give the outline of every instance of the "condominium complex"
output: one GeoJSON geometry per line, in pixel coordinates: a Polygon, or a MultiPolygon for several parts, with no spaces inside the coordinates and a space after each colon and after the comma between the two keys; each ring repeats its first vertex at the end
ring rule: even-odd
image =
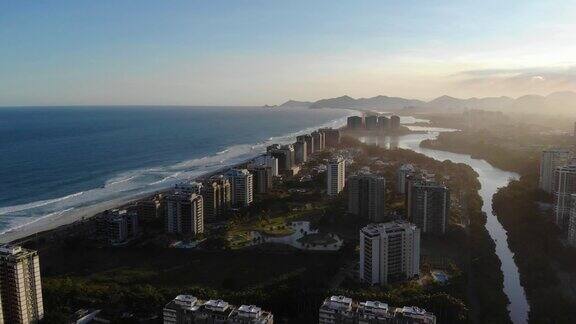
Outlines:
{"type": "Polygon", "coordinates": [[[213,222],[221,219],[227,209],[231,207],[231,188],[229,180],[222,176],[214,176],[204,181],[203,186],[202,194],[204,206],[204,219],[208,222],[213,222]]]}
{"type": "Polygon", "coordinates": [[[337,158],[332,160],[328,163],[326,172],[327,186],[327,195],[331,196],[335,196],[339,194],[343,190],[345,183],[345,161],[341,158],[337,158]]]}
{"type": "Polygon", "coordinates": [[[539,188],[545,191],[550,194],[554,194],[554,173],[557,168],[567,165],[569,162],[571,157],[571,153],[569,150],[561,149],[555,149],[543,151],[541,156],[540,167],[539,188]]]}
{"type": "Polygon", "coordinates": [[[268,147],[267,150],[268,154],[278,159],[278,168],[280,173],[288,173],[292,172],[292,169],[295,165],[295,151],[293,145],[289,144],[290,145],[283,145],[281,146],[276,144],[268,147]]]}
{"type": "Polygon", "coordinates": [[[307,135],[303,135],[297,136],[297,142],[304,142],[306,143],[307,155],[309,156],[316,152],[318,150],[317,148],[318,142],[317,144],[312,136],[313,135],[305,134],[307,135]]]}
{"type": "Polygon", "coordinates": [[[44,315],[42,292],[39,259],[37,252],[25,249],[19,246],[5,246],[0,247],[0,293],[2,305],[2,312],[0,315],[0,323],[38,323],[43,319],[44,315]]]}
{"type": "Polygon", "coordinates": [[[319,323],[322,324],[415,324],[436,324],[436,319],[435,315],[424,310],[413,306],[397,308],[380,301],[370,301],[358,302],[344,296],[332,296],[325,299],[319,310],[319,323]]]}
{"type": "Polygon", "coordinates": [[[278,159],[272,156],[273,155],[262,155],[255,158],[249,165],[256,166],[263,166],[270,167],[272,172],[272,176],[276,177],[280,174],[279,173],[278,159]]]}
{"type": "Polygon", "coordinates": [[[399,116],[394,115],[390,117],[390,129],[395,130],[399,129],[401,124],[401,121],[399,116]]]}
{"type": "Polygon", "coordinates": [[[302,164],[307,162],[308,158],[307,147],[307,143],[304,141],[298,141],[294,143],[295,157],[295,163],[298,164],[302,164]]]}
{"type": "Polygon", "coordinates": [[[319,130],[319,132],[323,133],[325,138],[325,147],[336,147],[340,144],[340,140],[341,136],[340,131],[337,129],[328,128],[324,128],[319,130]]]}
{"type": "Polygon", "coordinates": [[[405,194],[406,193],[407,181],[407,177],[411,174],[415,172],[415,167],[411,164],[404,164],[398,169],[397,174],[396,191],[401,194],[405,194]]]}
{"type": "Polygon", "coordinates": [[[383,222],[385,218],[385,178],[381,176],[369,173],[359,173],[348,178],[346,184],[348,192],[348,212],[368,219],[373,222],[383,222]]]}
{"type": "Polygon", "coordinates": [[[98,222],[98,229],[100,237],[109,244],[116,245],[120,245],[126,243],[135,238],[136,238],[139,232],[139,214],[134,210],[124,210],[114,209],[105,213],[98,222]]]}
{"type": "Polygon", "coordinates": [[[230,182],[231,186],[232,205],[236,207],[246,207],[252,204],[253,200],[253,175],[246,169],[232,169],[226,174],[230,182]]]}
{"type": "Polygon", "coordinates": [[[178,191],[162,197],[165,214],[165,223],[167,233],[175,234],[196,235],[203,233],[204,229],[203,197],[195,193],[190,194],[178,191]]]}
{"type": "Polygon", "coordinates": [[[571,206],[569,219],[568,224],[568,242],[571,246],[576,247],[576,194],[572,194],[571,201],[571,206]]]}
{"type": "Polygon", "coordinates": [[[448,227],[450,203],[450,193],[448,188],[433,181],[422,181],[417,182],[410,186],[410,201],[408,206],[407,219],[420,228],[423,233],[430,233],[440,235],[445,234],[448,227]]]}
{"type": "Polygon", "coordinates": [[[379,116],[378,119],[378,127],[380,131],[388,130],[390,126],[390,120],[388,117],[384,116],[379,116]]]}
{"type": "Polygon", "coordinates": [[[325,149],[325,135],[323,132],[317,131],[315,131],[311,133],[312,138],[313,138],[316,145],[315,150],[317,151],[321,151],[325,149]]]}
{"type": "Polygon", "coordinates": [[[271,168],[266,166],[257,166],[249,169],[253,176],[253,192],[256,194],[264,194],[268,192],[272,188],[273,182],[273,177],[271,168]]]}
{"type": "Polygon", "coordinates": [[[372,115],[370,116],[365,117],[365,126],[367,130],[377,130],[378,128],[378,116],[372,115]]]}
{"type": "Polygon", "coordinates": [[[352,130],[356,130],[364,128],[363,127],[363,118],[359,116],[352,116],[347,118],[347,128],[352,130]]]}
{"type": "Polygon", "coordinates": [[[163,312],[163,324],[191,324],[195,323],[218,324],[273,324],[273,314],[253,305],[244,305],[237,307],[221,300],[215,300],[203,301],[191,295],[179,295],[165,306],[163,312]]]}
{"type": "Polygon", "coordinates": [[[570,211],[572,206],[572,194],[576,194],[576,165],[569,165],[556,168],[554,175],[554,200],[555,204],[554,213],[554,221],[565,233],[568,229],[568,223],[570,215],[570,211]]]}
{"type": "Polygon", "coordinates": [[[361,229],[360,234],[360,265],[359,273],[361,281],[365,282],[372,285],[385,285],[392,281],[413,278],[419,275],[420,261],[420,230],[413,224],[403,221],[396,221],[387,223],[371,224],[361,229]]]}

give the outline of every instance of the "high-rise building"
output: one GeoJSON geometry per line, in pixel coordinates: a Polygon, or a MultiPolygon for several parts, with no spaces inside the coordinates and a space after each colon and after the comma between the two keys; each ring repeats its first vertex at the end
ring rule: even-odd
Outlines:
{"type": "Polygon", "coordinates": [[[576,247],[576,194],[572,194],[571,197],[571,203],[570,214],[568,224],[568,242],[571,246],[576,247]]]}
{"type": "Polygon", "coordinates": [[[264,194],[268,192],[272,188],[273,184],[273,179],[272,172],[270,167],[262,166],[258,166],[249,169],[253,176],[253,189],[254,193],[259,194],[264,194]]]}
{"type": "Polygon", "coordinates": [[[410,202],[408,216],[408,220],[415,224],[424,233],[430,233],[438,235],[445,234],[448,227],[450,202],[450,193],[448,188],[431,181],[421,181],[412,185],[410,189],[410,202]]]}
{"type": "Polygon", "coordinates": [[[290,145],[275,146],[268,150],[268,154],[278,159],[278,168],[280,173],[291,173],[293,168],[295,165],[295,153],[293,145],[289,144],[290,145]]]}
{"type": "Polygon", "coordinates": [[[570,160],[571,156],[571,152],[569,150],[561,149],[544,150],[541,156],[540,167],[539,188],[552,195],[554,191],[554,172],[556,168],[564,166],[568,164],[570,160]]]}
{"type": "Polygon", "coordinates": [[[406,192],[407,180],[407,176],[415,172],[415,167],[411,164],[404,164],[398,169],[397,174],[397,179],[396,188],[397,192],[401,194],[405,194],[406,192]]]}
{"type": "Polygon", "coordinates": [[[193,193],[197,194],[201,194],[202,188],[202,183],[200,183],[193,181],[195,182],[187,182],[179,183],[174,186],[174,191],[180,192],[182,193],[189,194],[189,195],[193,193]]]}
{"type": "MultiPolygon", "coordinates": [[[[44,315],[41,278],[39,260],[37,252],[32,250],[28,250],[18,246],[13,246],[5,245],[0,248],[0,293],[2,305],[2,314],[4,323],[38,323],[43,319],[44,315]]],[[[2,317],[0,317],[0,322],[2,322],[2,317]]]]}
{"type": "Polygon", "coordinates": [[[279,176],[279,172],[278,159],[269,154],[265,154],[267,155],[261,155],[257,157],[252,161],[251,165],[254,166],[263,166],[270,167],[273,175],[275,177],[279,176]]]}
{"type": "Polygon", "coordinates": [[[358,116],[351,116],[347,118],[347,128],[352,130],[356,130],[364,128],[363,127],[363,121],[362,117],[358,116]]]}
{"type": "Polygon", "coordinates": [[[316,144],[316,151],[321,151],[325,149],[325,135],[323,132],[317,131],[315,131],[311,133],[312,138],[313,136],[314,141],[316,144]]]}
{"type": "Polygon", "coordinates": [[[165,213],[165,223],[167,233],[176,234],[195,235],[202,234],[204,230],[203,196],[193,193],[189,194],[185,192],[178,192],[178,191],[162,197],[165,213]]]}
{"type": "Polygon", "coordinates": [[[163,324],[192,324],[196,323],[217,324],[273,324],[273,314],[253,305],[242,305],[238,307],[221,300],[215,300],[203,301],[191,295],[179,295],[165,306],[163,310],[163,324]]]}
{"type": "Polygon", "coordinates": [[[378,116],[372,115],[370,116],[365,117],[365,126],[367,130],[377,130],[378,128],[378,116]]]}
{"type": "Polygon", "coordinates": [[[420,261],[420,230],[413,224],[403,221],[396,221],[387,223],[371,224],[361,229],[360,234],[360,278],[362,281],[372,285],[385,285],[392,281],[413,278],[419,275],[420,261]]]}
{"type": "Polygon", "coordinates": [[[426,311],[426,310],[411,306],[398,308],[379,301],[367,301],[359,302],[344,296],[332,296],[325,299],[319,310],[319,323],[322,324],[436,324],[436,319],[435,315],[426,311]]]}
{"type": "Polygon", "coordinates": [[[328,128],[324,128],[319,130],[320,132],[324,134],[325,140],[325,147],[336,147],[340,144],[340,140],[341,136],[340,131],[337,129],[328,128]]]}
{"type": "Polygon", "coordinates": [[[335,158],[330,161],[327,166],[326,174],[327,184],[327,194],[330,196],[336,196],[343,190],[345,183],[345,161],[341,158],[335,158]]]}
{"type": "Polygon", "coordinates": [[[298,141],[293,144],[295,152],[295,163],[299,165],[306,163],[308,159],[307,155],[307,143],[304,141],[298,141]]]}
{"type": "Polygon", "coordinates": [[[231,208],[231,186],[228,179],[220,175],[221,176],[214,176],[205,181],[204,180],[202,194],[204,206],[204,217],[207,222],[213,222],[221,219],[227,209],[231,208]]]}
{"type": "Polygon", "coordinates": [[[398,130],[400,127],[400,117],[395,115],[394,115],[390,117],[390,129],[394,130],[398,130]]]}
{"type": "Polygon", "coordinates": [[[572,194],[576,194],[576,165],[566,165],[568,166],[558,167],[554,173],[554,201],[555,205],[554,210],[554,222],[565,234],[568,229],[568,223],[570,216],[570,212],[572,204],[572,194]]]}
{"type": "Polygon", "coordinates": [[[252,204],[253,200],[253,176],[248,170],[244,169],[233,169],[226,173],[231,185],[232,201],[232,205],[236,207],[246,207],[252,204]]]}
{"type": "Polygon", "coordinates": [[[366,173],[360,173],[347,178],[346,185],[348,192],[348,212],[368,219],[373,222],[383,222],[385,218],[385,178],[374,174],[366,173]]]}
{"type": "Polygon", "coordinates": [[[114,245],[118,245],[126,243],[135,238],[136,238],[139,232],[139,214],[134,210],[121,210],[116,209],[106,212],[98,222],[99,232],[101,238],[108,243],[114,245]]]}
{"type": "Polygon", "coordinates": [[[389,129],[390,127],[390,120],[388,117],[384,116],[379,116],[378,119],[378,127],[381,131],[385,131],[389,129]]]}
{"type": "Polygon", "coordinates": [[[318,151],[317,144],[312,136],[313,135],[305,134],[307,135],[303,135],[297,136],[297,142],[304,142],[306,143],[307,155],[309,156],[318,151]]]}

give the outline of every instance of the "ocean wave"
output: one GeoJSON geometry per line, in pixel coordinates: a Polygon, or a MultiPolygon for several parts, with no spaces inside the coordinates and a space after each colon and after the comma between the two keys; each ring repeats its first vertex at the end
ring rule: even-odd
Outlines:
{"type": "MultiPolygon", "coordinates": [[[[129,200],[139,196],[152,193],[169,188],[179,182],[194,179],[204,174],[214,172],[224,167],[240,163],[265,152],[267,146],[275,143],[286,144],[294,141],[296,136],[309,133],[318,128],[329,127],[337,128],[345,125],[347,116],[336,119],[315,127],[310,127],[294,132],[254,143],[234,145],[212,155],[202,157],[180,162],[172,165],[133,170],[119,174],[106,181],[103,187],[88,190],[53,199],[0,208],[0,215],[2,215],[2,222],[7,225],[0,234],[20,229],[25,226],[41,220],[105,203],[114,200],[129,200]]],[[[349,111],[348,116],[357,112],[349,111]]]]}

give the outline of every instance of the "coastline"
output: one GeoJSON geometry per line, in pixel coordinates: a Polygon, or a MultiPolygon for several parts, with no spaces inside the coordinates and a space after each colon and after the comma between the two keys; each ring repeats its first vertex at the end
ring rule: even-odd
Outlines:
{"type": "MultiPolygon", "coordinates": [[[[10,229],[6,229],[0,236],[0,244],[10,243],[16,241],[22,241],[34,237],[47,235],[60,230],[64,231],[71,226],[78,225],[89,221],[103,212],[110,209],[121,208],[163,192],[170,190],[173,185],[168,185],[163,188],[158,188],[148,191],[142,192],[132,195],[97,202],[91,205],[64,210],[44,215],[26,223],[20,224],[10,229]]],[[[227,148],[222,152],[227,152],[235,147],[242,146],[249,146],[254,147],[259,144],[265,148],[268,142],[280,143],[292,141],[298,135],[310,132],[319,128],[330,127],[341,129],[346,126],[346,118],[359,112],[352,110],[348,110],[348,115],[341,118],[330,120],[322,124],[300,130],[280,136],[269,139],[261,143],[236,145],[227,148]]],[[[264,152],[255,150],[240,155],[235,158],[243,158],[239,161],[235,161],[234,156],[228,164],[223,164],[216,168],[211,170],[207,170],[188,179],[182,179],[179,181],[192,181],[224,172],[229,169],[243,165],[258,156],[264,154],[264,152]]],[[[221,152],[217,152],[213,154],[198,159],[214,157],[218,156],[221,152]]],[[[180,165],[189,161],[183,161],[179,163],[180,165]]]]}

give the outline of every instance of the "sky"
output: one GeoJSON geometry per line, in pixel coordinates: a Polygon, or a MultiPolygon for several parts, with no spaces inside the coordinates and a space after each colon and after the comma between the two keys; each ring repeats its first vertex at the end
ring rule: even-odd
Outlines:
{"type": "Polygon", "coordinates": [[[40,1],[0,0],[0,105],[252,105],[279,104],[289,99],[310,100],[347,95],[358,97],[385,95],[428,100],[445,94],[457,97],[543,95],[556,91],[576,90],[576,0],[469,1],[299,0],[170,0],[98,0],[40,1]]]}

